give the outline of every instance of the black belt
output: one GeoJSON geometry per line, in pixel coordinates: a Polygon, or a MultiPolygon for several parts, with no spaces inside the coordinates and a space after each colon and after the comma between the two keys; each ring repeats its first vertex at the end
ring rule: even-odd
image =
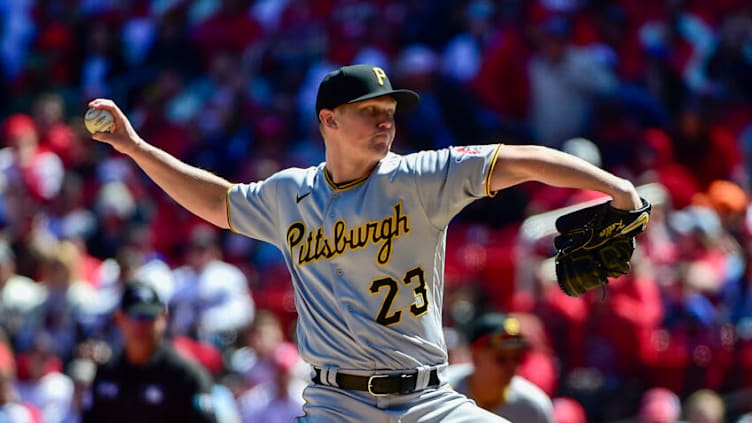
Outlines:
{"type": "MultiPolygon", "coordinates": [[[[362,376],[339,373],[336,374],[336,382],[339,388],[349,390],[365,391],[375,396],[380,396],[392,394],[409,394],[415,392],[418,375],[417,370],[415,373],[389,374],[366,376],[362,376]]],[[[428,384],[425,388],[439,386],[440,384],[437,369],[431,369],[429,376],[428,384]]],[[[317,384],[328,385],[320,380],[321,369],[314,368],[315,374],[312,381],[317,384]]]]}

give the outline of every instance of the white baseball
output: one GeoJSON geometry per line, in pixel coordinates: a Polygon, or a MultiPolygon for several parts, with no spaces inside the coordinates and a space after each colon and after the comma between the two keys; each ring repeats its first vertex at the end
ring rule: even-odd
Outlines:
{"type": "Polygon", "coordinates": [[[106,110],[89,108],[84,117],[84,122],[87,129],[90,133],[101,132],[111,132],[114,122],[114,118],[110,112],[106,110]]]}

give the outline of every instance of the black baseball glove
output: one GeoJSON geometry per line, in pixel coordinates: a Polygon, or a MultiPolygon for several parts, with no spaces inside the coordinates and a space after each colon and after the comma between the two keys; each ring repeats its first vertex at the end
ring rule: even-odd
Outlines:
{"type": "Polygon", "coordinates": [[[581,209],[559,217],[555,223],[559,235],[554,238],[554,245],[557,251],[555,259],[557,280],[561,289],[569,296],[578,296],[591,289],[604,286],[608,283],[608,277],[616,277],[629,272],[631,259],[635,246],[635,236],[644,231],[648,223],[652,205],[643,197],[641,208],[629,211],[613,208],[610,201],[581,209]]]}

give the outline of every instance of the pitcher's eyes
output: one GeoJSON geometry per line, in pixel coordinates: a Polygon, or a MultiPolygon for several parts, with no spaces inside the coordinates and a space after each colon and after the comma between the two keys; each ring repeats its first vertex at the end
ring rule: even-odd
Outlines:
{"type": "Polygon", "coordinates": [[[393,119],[395,114],[395,109],[390,107],[391,108],[382,108],[370,105],[371,106],[365,106],[361,109],[362,113],[368,116],[379,116],[384,115],[390,119],[393,119]]]}

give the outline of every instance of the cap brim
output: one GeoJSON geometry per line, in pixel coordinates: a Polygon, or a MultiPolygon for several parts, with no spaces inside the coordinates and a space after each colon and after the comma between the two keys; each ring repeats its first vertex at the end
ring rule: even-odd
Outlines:
{"type": "Polygon", "coordinates": [[[126,315],[133,316],[151,317],[155,317],[161,314],[165,309],[161,305],[155,304],[135,304],[123,310],[126,315]]]}
{"type": "Polygon", "coordinates": [[[505,350],[519,350],[528,348],[528,343],[523,339],[507,339],[500,342],[490,344],[493,348],[505,350]]]}
{"type": "Polygon", "coordinates": [[[399,89],[383,92],[371,93],[354,99],[349,101],[348,104],[384,96],[392,96],[397,102],[399,111],[404,111],[409,110],[416,106],[419,102],[420,98],[419,94],[414,91],[406,89],[399,89]]]}

